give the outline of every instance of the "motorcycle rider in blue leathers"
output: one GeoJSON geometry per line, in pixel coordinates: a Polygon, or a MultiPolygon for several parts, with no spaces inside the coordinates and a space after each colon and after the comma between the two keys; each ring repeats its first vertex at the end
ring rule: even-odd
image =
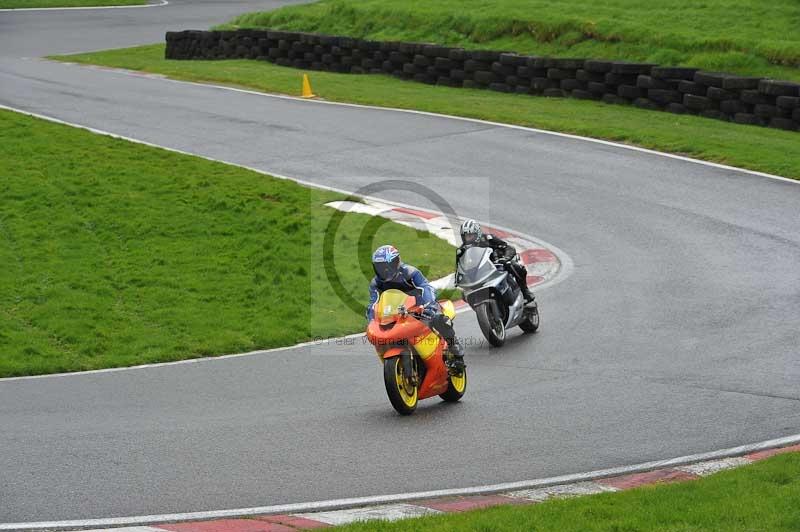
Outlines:
{"type": "Polygon", "coordinates": [[[446,361],[450,369],[454,371],[461,371],[465,366],[463,359],[463,349],[458,341],[452,324],[452,320],[445,315],[436,299],[435,289],[418,269],[401,261],[399,252],[394,246],[385,245],[376,249],[372,257],[373,268],[376,274],[369,285],[370,301],[366,313],[367,320],[372,320],[374,311],[373,307],[379,298],[381,292],[390,289],[396,289],[415,296],[418,304],[423,308],[423,315],[428,319],[431,329],[444,339],[447,343],[452,356],[446,361]]]}

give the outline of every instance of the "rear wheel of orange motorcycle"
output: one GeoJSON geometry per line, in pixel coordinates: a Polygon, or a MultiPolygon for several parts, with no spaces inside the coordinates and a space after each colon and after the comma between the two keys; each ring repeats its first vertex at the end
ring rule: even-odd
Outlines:
{"type": "Polygon", "coordinates": [[[418,401],[418,388],[405,376],[400,356],[384,359],[384,380],[387,394],[392,405],[399,414],[406,415],[410,415],[415,411],[418,401]]]}
{"type": "Polygon", "coordinates": [[[446,402],[456,402],[460,400],[466,391],[467,381],[467,377],[466,368],[458,375],[450,375],[448,379],[448,387],[446,391],[438,396],[446,402]]]}

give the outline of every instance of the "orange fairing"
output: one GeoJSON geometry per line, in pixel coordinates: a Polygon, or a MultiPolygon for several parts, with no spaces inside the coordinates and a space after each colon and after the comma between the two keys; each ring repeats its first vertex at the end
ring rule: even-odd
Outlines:
{"type": "Polygon", "coordinates": [[[422,399],[441,394],[447,389],[448,377],[448,371],[441,356],[436,357],[430,357],[424,361],[426,368],[425,378],[421,384],[418,393],[418,397],[422,399]]]}
{"type": "Polygon", "coordinates": [[[367,329],[367,335],[368,339],[379,351],[383,351],[389,346],[396,345],[400,342],[413,344],[415,338],[427,335],[431,331],[426,325],[412,316],[408,316],[396,319],[393,323],[382,324],[377,317],[370,322],[367,329]]]}
{"type": "MultiPolygon", "coordinates": [[[[384,378],[390,400],[399,413],[408,414],[415,410],[417,400],[439,395],[447,401],[459,400],[463,392],[466,380],[465,373],[461,376],[451,376],[445,364],[444,355],[447,344],[423,321],[417,318],[419,309],[415,304],[415,298],[397,290],[388,290],[383,292],[373,308],[373,318],[367,326],[367,338],[375,347],[379,359],[384,367],[384,378]],[[414,374],[407,375],[403,367],[406,359],[399,360],[395,357],[406,354],[411,355],[410,361],[415,364],[414,374]],[[451,383],[462,382],[461,387],[455,392],[451,390],[451,383]],[[421,382],[417,381],[415,376],[420,376],[421,382]],[[458,381],[452,379],[463,379],[458,381]]],[[[451,303],[442,306],[444,314],[450,316],[455,314],[451,303]]]]}
{"type": "Polygon", "coordinates": [[[402,355],[406,351],[405,347],[392,347],[385,350],[381,355],[383,359],[395,357],[402,355]]]}

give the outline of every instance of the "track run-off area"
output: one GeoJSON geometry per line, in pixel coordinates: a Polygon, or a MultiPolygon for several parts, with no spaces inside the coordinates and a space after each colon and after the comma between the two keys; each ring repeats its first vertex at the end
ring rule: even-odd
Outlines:
{"type": "MultiPolygon", "coordinates": [[[[469,120],[285,98],[40,60],[39,56],[160,42],[167,30],[205,28],[241,12],[277,6],[283,2],[173,0],[157,9],[0,13],[0,101],[2,105],[170,148],[349,191],[389,178],[423,183],[448,200],[458,215],[473,217],[550,242],[572,257],[570,278],[539,293],[542,331],[534,336],[513,335],[501,350],[474,343],[467,352],[471,383],[463,402],[454,405],[426,402],[410,419],[397,416],[387,402],[374,352],[363,342],[334,341],[254,355],[120,371],[0,381],[0,523],[120,517],[243,508],[496,484],[590,471],[707,452],[800,433],[800,327],[800,186],[796,183],[599,142],[469,120]]],[[[473,313],[462,313],[455,322],[460,337],[481,337],[473,313]]],[[[387,192],[384,198],[431,209],[422,196],[387,192]]]]}

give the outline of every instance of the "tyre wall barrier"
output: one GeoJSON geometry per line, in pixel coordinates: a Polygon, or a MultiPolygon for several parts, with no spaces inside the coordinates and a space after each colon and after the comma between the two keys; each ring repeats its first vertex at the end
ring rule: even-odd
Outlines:
{"type": "Polygon", "coordinates": [[[242,29],[233,31],[181,31],[166,33],[166,58],[179,60],[198,59],[248,59],[261,60],[295,68],[357,74],[378,73],[431,84],[553,97],[572,97],[616,104],[629,104],[640,108],[696,115],[739,123],[765,126],[794,131],[800,130],[800,83],[704,71],[682,67],[664,67],[648,63],[527,56],[509,52],[464,49],[417,43],[372,41],[353,38],[283,31],[242,29]]]}

